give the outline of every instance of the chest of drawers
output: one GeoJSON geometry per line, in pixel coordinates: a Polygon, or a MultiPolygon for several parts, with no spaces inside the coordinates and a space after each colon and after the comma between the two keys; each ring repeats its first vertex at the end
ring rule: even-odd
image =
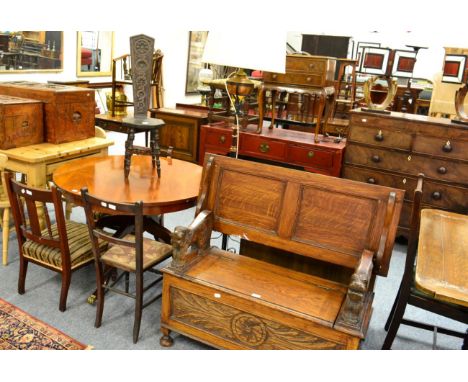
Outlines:
{"type": "Polygon", "coordinates": [[[413,191],[416,186],[417,175],[422,172],[426,177],[423,195],[423,205],[468,214],[468,130],[466,126],[451,123],[448,119],[393,112],[389,114],[377,114],[355,110],[351,112],[350,126],[342,176],[350,179],[402,189],[406,190],[405,201],[399,227],[400,233],[404,235],[408,233],[413,191]]]}

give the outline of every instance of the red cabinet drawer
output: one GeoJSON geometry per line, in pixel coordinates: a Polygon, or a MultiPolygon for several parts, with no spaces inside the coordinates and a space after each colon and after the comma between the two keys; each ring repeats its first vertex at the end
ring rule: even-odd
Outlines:
{"type": "Polygon", "coordinates": [[[239,146],[239,154],[244,155],[249,155],[260,158],[268,159],[276,161],[286,161],[287,143],[281,141],[277,141],[270,139],[266,139],[259,135],[246,135],[241,135],[239,146]]]}
{"type": "Polygon", "coordinates": [[[290,145],[288,149],[287,162],[294,163],[299,165],[325,168],[329,168],[333,167],[333,152],[318,149],[305,146],[290,145]]]}

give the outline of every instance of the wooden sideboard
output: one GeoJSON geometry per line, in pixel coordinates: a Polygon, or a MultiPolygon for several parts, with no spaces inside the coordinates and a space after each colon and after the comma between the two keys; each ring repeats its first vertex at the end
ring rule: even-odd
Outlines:
{"type": "MultiPolygon", "coordinates": [[[[335,142],[333,138],[322,137],[318,143],[314,143],[314,134],[298,131],[293,131],[276,128],[270,129],[264,126],[260,134],[256,134],[257,126],[251,125],[244,131],[240,131],[239,156],[281,163],[302,168],[308,171],[336,177],[340,176],[342,159],[347,140],[335,142]]],[[[199,163],[202,164],[206,152],[224,155],[229,154],[232,141],[232,126],[221,122],[209,125],[202,125],[200,134],[199,163]]]]}
{"type": "Polygon", "coordinates": [[[468,127],[453,123],[448,119],[394,112],[387,114],[364,112],[358,109],[351,112],[350,126],[342,176],[349,179],[398,188],[406,190],[405,201],[399,226],[399,233],[407,236],[408,232],[413,192],[416,186],[418,173],[424,173],[426,177],[422,203],[426,206],[468,214],[468,127]]]}

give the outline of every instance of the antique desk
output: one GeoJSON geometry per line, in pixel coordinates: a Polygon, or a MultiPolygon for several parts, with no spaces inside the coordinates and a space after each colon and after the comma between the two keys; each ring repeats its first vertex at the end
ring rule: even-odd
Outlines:
{"type": "MultiPolygon", "coordinates": [[[[140,200],[144,202],[144,214],[149,216],[179,211],[194,206],[197,198],[201,177],[202,167],[195,164],[175,159],[161,158],[161,179],[157,177],[156,170],[151,163],[151,156],[136,156],[132,157],[131,169],[128,179],[124,179],[124,156],[114,156],[96,157],[86,158],[65,164],[57,169],[53,175],[53,180],[57,187],[63,191],[67,199],[78,205],[82,205],[81,194],[81,188],[87,187],[90,194],[102,199],[122,203],[132,203],[140,200]]],[[[170,239],[169,232],[164,229],[158,231],[159,236],[168,243],[170,239]]]]}
{"type": "Polygon", "coordinates": [[[94,156],[102,156],[107,155],[108,147],[114,144],[113,140],[106,138],[105,132],[99,128],[95,128],[96,136],[91,138],[59,144],[43,143],[0,151],[2,153],[8,156],[8,161],[5,169],[25,174],[28,186],[39,187],[46,187],[48,179],[57,167],[67,162],[70,162],[79,158],[94,156]]]}
{"type": "Polygon", "coordinates": [[[424,209],[421,213],[421,219],[418,254],[415,275],[415,282],[418,288],[432,295],[436,299],[467,307],[468,303],[468,216],[434,209],[424,209]]]}
{"type": "MultiPolygon", "coordinates": [[[[269,129],[268,127],[263,127],[262,132],[257,134],[257,126],[249,125],[246,131],[240,131],[239,155],[247,159],[252,158],[276,162],[301,168],[312,172],[339,177],[340,175],[342,158],[346,144],[345,139],[335,143],[334,138],[321,136],[320,142],[314,143],[314,133],[287,130],[278,128],[269,129]]],[[[209,125],[202,125],[200,136],[199,163],[202,164],[205,152],[226,155],[230,152],[232,137],[232,127],[222,122],[209,125]]]]}
{"type": "Polygon", "coordinates": [[[432,208],[443,209],[464,214],[468,214],[468,130],[466,126],[456,124],[445,118],[438,118],[395,112],[385,114],[365,112],[358,109],[351,111],[350,128],[347,140],[347,145],[342,175],[345,178],[407,190],[398,232],[406,236],[409,231],[409,219],[411,210],[413,191],[416,186],[416,178],[419,173],[425,173],[425,185],[422,198],[423,208],[428,206],[432,208]]]}

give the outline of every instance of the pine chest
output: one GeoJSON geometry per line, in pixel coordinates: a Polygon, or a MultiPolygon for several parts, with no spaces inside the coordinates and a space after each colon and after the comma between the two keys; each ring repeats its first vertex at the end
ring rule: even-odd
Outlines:
{"type": "Polygon", "coordinates": [[[94,121],[95,103],[94,90],[56,84],[50,84],[22,81],[13,81],[9,82],[0,82],[0,95],[5,95],[28,98],[38,100],[44,102],[44,116],[45,138],[47,142],[55,144],[69,142],[89,138],[95,135],[94,121]]]}
{"type": "Polygon", "coordinates": [[[4,150],[8,149],[36,144],[44,142],[43,113],[43,104],[41,101],[2,95],[0,95],[0,149],[4,150]]]}

